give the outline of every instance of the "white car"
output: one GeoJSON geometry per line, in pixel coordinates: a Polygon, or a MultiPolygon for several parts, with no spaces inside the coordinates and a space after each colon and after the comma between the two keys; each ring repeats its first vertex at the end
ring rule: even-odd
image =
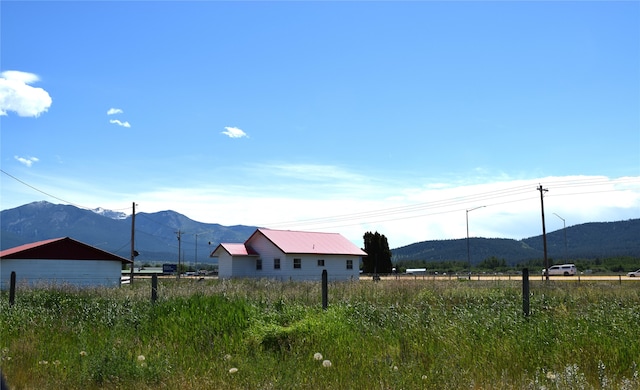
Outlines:
{"type": "MultiPolygon", "coordinates": [[[[549,272],[548,273],[550,276],[555,275],[569,276],[573,276],[577,274],[577,269],[575,265],[573,264],[564,264],[562,265],[556,265],[549,268],[549,272]]],[[[542,270],[542,275],[545,275],[545,269],[542,270]]]]}
{"type": "Polygon", "coordinates": [[[640,277],[640,269],[637,270],[632,272],[629,272],[627,275],[630,277],[640,277]]]}

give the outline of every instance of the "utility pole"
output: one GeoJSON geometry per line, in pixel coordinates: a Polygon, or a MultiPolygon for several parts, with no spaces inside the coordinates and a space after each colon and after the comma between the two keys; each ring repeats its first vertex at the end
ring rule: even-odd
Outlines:
{"type": "Polygon", "coordinates": [[[182,233],[179,229],[177,232],[177,238],[179,246],[178,249],[178,262],[177,275],[177,279],[180,279],[180,269],[181,245],[181,233],[182,233]]]}
{"type": "Polygon", "coordinates": [[[543,240],[544,258],[545,276],[545,280],[549,281],[549,266],[547,252],[546,230],[545,225],[545,218],[544,209],[543,196],[544,192],[547,192],[548,190],[543,188],[541,184],[537,189],[540,191],[541,204],[542,220],[543,240]]]}
{"type": "Polygon", "coordinates": [[[135,207],[136,205],[134,201],[132,204],[132,212],[131,235],[131,245],[130,258],[131,262],[130,267],[131,267],[130,278],[130,284],[133,285],[134,275],[134,271],[135,247],[135,207]]]}

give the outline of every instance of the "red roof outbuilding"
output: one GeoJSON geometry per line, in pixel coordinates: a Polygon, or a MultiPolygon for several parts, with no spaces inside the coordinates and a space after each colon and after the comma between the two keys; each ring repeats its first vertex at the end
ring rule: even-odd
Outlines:
{"type": "Polygon", "coordinates": [[[31,243],[0,251],[0,259],[36,259],[59,260],[109,260],[118,261],[124,263],[131,263],[131,260],[122,257],[75,240],[68,237],[64,237],[31,243]]]}

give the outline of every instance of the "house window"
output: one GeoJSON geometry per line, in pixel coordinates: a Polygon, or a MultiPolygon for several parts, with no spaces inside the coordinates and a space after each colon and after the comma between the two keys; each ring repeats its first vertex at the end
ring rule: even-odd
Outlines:
{"type": "Polygon", "coordinates": [[[353,269],[353,260],[346,260],[346,269],[351,270],[353,269]]]}
{"type": "Polygon", "coordinates": [[[262,270],[262,259],[257,259],[256,262],[256,270],[262,270]]]}
{"type": "Polygon", "coordinates": [[[280,269],[280,258],[274,258],[274,269],[280,269]]]}
{"type": "Polygon", "coordinates": [[[324,259],[318,259],[317,261],[317,265],[320,267],[324,267],[325,266],[325,262],[324,259]]]}
{"type": "Polygon", "coordinates": [[[299,258],[294,258],[293,261],[293,268],[296,269],[301,269],[301,259],[299,258]]]}

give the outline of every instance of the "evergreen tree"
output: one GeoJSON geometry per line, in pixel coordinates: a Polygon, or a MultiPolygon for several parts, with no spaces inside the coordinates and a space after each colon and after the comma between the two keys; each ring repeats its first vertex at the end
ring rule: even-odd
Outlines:
{"type": "Polygon", "coordinates": [[[392,271],[391,252],[388,243],[387,238],[377,232],[373,233],[367,231],[364,235],[364,250],[368,255],[363,260],[363,273],[391,273],[392,271]]]}

